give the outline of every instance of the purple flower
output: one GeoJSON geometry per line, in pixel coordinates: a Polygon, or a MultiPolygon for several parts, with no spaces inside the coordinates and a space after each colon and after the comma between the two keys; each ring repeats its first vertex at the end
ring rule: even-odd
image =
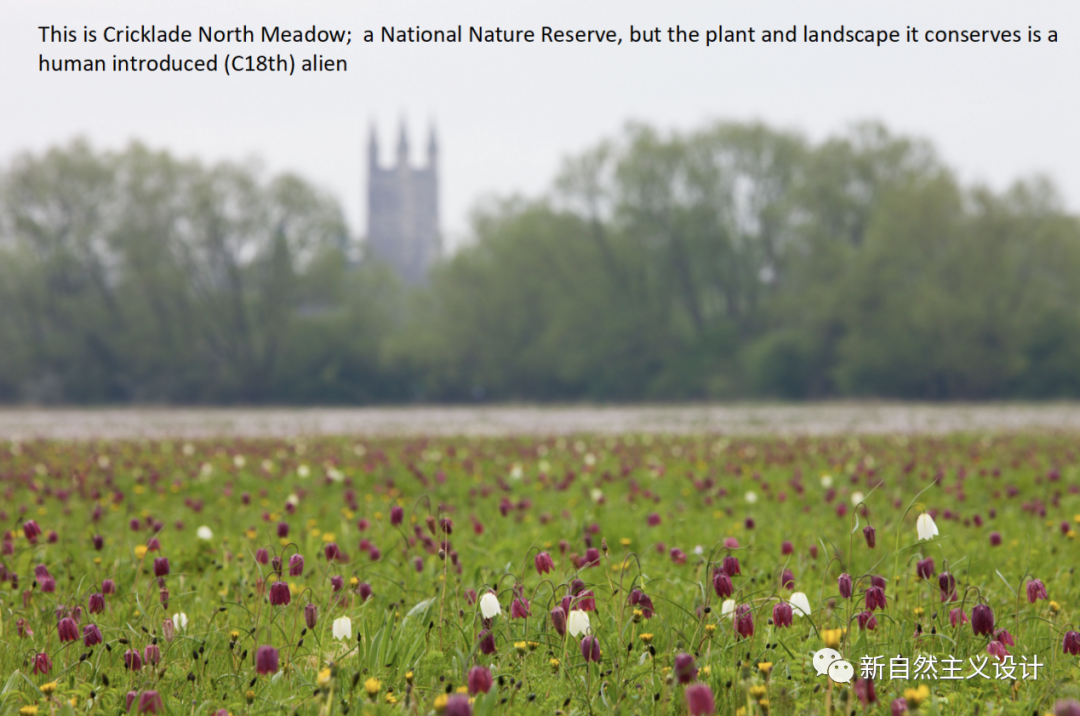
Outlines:
{"type": "Polygon", "coordinates": [[[640,609],[644,618],[649,619],[654,616],[654,607],[650,598],[640,589],[633,589],[630,593],[628,600],[629,605],[640,609]]]}
{"type": "Polygon", "coordinates": [[[91,614],[99,613],[104,611],[105,604],[103,595],[100,593],[92,593],[88,599],[88,612],[91,614]]]}
{"type": "Polygon", "coordinates": [[[392,526],[396,526],[402,524],[403,521],[404,511],[401,506],[392,506],[390,513],[390,521],[392,526]]]}
{"type": "Polygon", "coordinates": [[[1040,598],[1045,600],[1048,599],[1048,595],[1045,586],[1040,579],[1032,579],[1027,583],[1026,588],[1028,601],[1033,604],[1040,598]]]}
{"type": "Polygon", "coordinates": [[[958,607],[951,610],[949,614],[950,622],[951,626],[955,627],[960,624],[968,623],[968,618],[961,607],[958,607]]]}
{"type": "Polygon", "coordinates": [[[111,595],[115,593],[116,589],[114,581],[111,579],[105,579],[102,583],[102,593],[106,595],[111,595]]]}
{"type": "Polygon", "coordinates": [[[556,632],[561,636],[565,636],[567,629],[567,614],[562,606],[556,606],[551,613],[551,617],[552,625],[556,632]]]}
{"type": "Polygon", "coordinates": [[[732,577],[741,574],[738,558],[731,556],[726,556],[723,561],[721,569],[727,576],[732,577]]]}
{"type": "Polygon", "coordinates": [[[158,577],[162,577],[167,576],[170,572],[170,566],[168,558],[164,557],[154,559],[153,567],[155,576],[158,577]]]}
{"type": "Polygon", "coordinates": [[[1005,629],[999,629],[994,638],[994,639],[1006,646],[1014,646],[1015,642],[1011,634],[1005,629]]]}
{"type": "Polygon", "coordinates": [[[1070,699],[1056,702],[1054,708],[1054,716],[1080,716],[1080,703],[1070,699]]]}
{"type": "Polygon", "coordinates": [[[515,598],[511,605],[510,614],[511,618],[528,618],[530,615],[530,606],[528,601],[523,598],[515,598]]]}
{"type": "Polygon", "coordinates": [[[920,579],[928,580],[935,576],[935,566],[932,558],[927,558],[917,562],[917,574],[920,579]]]}
{"type": "Polygon", "coordinates": [[[541,552],[534,557],[534,564],[539,574],[544,574],[553,570],[554,566],[552,558],[547,551],[541,552]]]}
{"type": "Polygon", "coordinates": [[[478,640],[480,651],[487,656],[496,652],[496,648],[493,635],[490,630],[484,629],[479,633],[478,640]]]}
{"type": "Polygon", "coordinates": [[[25,522],[22,527],[25,536],[31,543],[35,542],[36,538],[42,534],[41,529],[36,521],[31,519],[25,522]]]}
{"type": "Polygon", "coordinates": [[[493,679],[491,672],[486,668],[482,666],[474,666],[469,671],[467,677],[468,690],[470,694],[475,695],[481,692],[488,693],[492,687],[493,679]]]}
{"type": "Polygon", "coordinates": [[[601,658],[601,654],[599,642],[597,638],[588,634],[581,640],[580,648],[582,655],[586,662],[600,662],[601,658]]]}
{"type": "Polygon", "coordinates": [[[278,538],[284,538],[288,536],[290,528],[287,522],[282,521],[277,524],[276,531],[278,538]]]}
{"type": "Polygon", "coordinates": [[[877,575],[871,575],[871,587],[880,587],[884,593],[887,586],[887,580],[883,576],[877,575]]]}
{"type": "Polygon", "coordinates": [[[151,690],[141,693],[139,697],[138,708],[138,713],[148,713],[155,714],[163,710],[163,704],[159,692],[151,690]]]}
{"type": "Polygon", "coordinates": [[[782,573],[781,580],[781,586],[786,589],[794,589],[794,579],[793,572],[789,569],[785,568],[782,573]]]}
{"type": "Polygon", "coordinates": [[[1004,644],[996,640],[991,640],[987,647],[987,652],[992,656],[998,658],[998,660],[1003,662],[1005,656],[1010,655],[1004,644]]]}
{"type": "Polygon", "coordinates": [[[298,554],[294,554],[289,561],[289,576],[300,576],[303,574],[304,564],[304,558],[298,554]]]}
{"type": "Polygon", "coordinates": [[[971,620],[972,630],[975,635],[991,635],[994,630],[994,617],[992,609],[989,605],[979,604],[974,607],[972,611],[971,620]]]}
{"type": "Polygon", "coordinates": [[[51,659],[49,657],[46,653],[41,652],[34,655],[33,668],[34,673],[45,675],[51,671],[52,665],[51,659]]]}
{"type": "Polygon", "coordinates": [[[343,577],[339,575],[335,575],[330,578],[331,585],[332,587],[332,591],[336,593],[342,590],[344,586],[344,581],[343,577]]]}
{"type": "Polygon", "coordinates": [[[793,611],[790,605],[786,602],[780,602],[774,606],[772,616],[774,625],[778,627],[791,627],[793,620],[793,611]]]}
{"type": "Polygon", "coordinates": [[[175,624],[171,618],[167,618],[163,620],[162,628],[163,634],[167,642],[171,642],[174,639],[176,631],[175,624]]]}
{"type": "Polygon", "coordinates": [[[849,599],[852,594],[852,590],[853,586],[851,577],[846,573],[842,573],[838,579],[838,585],[840,596],[845,599],[849,599]]]}
{"type": "Polygon", "coordinates": [[[876,629],[877,623],[876,618],[872,611],[864,611],[856,615],[860,630],[872,630],[876,629]]]}
{"type": "Polygon", "coordinates": [[[680,653],[676,655],[674,663],[674,674],[679,683],[684,685],[688,684],[696,678],[698,672],[693,655],[686,653],[680,653]]]}
{"type": "Polygon", "coordinates": [[[694,684],[686,688],[685,693],[688,711],[691,716],[712,716],[715,712],[715,706],[713,694],[709,686],[705,684],[694,684]]]}
{"type": "Polygon", "coordinates": [[[884,588],[875,586],[866,591],[865,602],[866,609],[872,611],[879,608],[884,609],[887,605],[884,588]]]}
{"type": "Polygon", "coordinates": [[[336,560],[340,559],[340,553],[338,545],[333,542],[325,544],[324,550],[324,554],[329,563],[336,560]]]}
{"type": "Polygon", "coordinates": [[[305,623],[308,629],[314,629],[317,623],[318,617],[318,609],[316,605],[312,603],[308,603],[305,607],[304,612],[304,617],[305,623]]]}
{"type": "Polygon", "coordinates": [[[781,554],[784,556],[789,555],[793,553],[793,546],[792,542],[786,540],[782,542],[781,549],[781,554]]]}
{"type": "Polygon", "coordinates": [[[472,716],[472,706],[467,696],[462,694],[455,694],[448,698],[444,714],[446,716],[472,716]]]}
{"type": "Polygon", "coordinates": [[[148,644],[144,649],[143,656],[147,665],[155,665],[160,661],[161,655],[159,646],[155,644],[148,644]]]}
{"type": "Polygon", "coordinates": [[[373,592],[371,585],[366,582],[361,582],[357,588],[357,594],[360,596],[361,600],[365,602],[372,596],[373,592]]]}
{"type": "Polygon", "coordinates": [[[876,547],[876,529],[872,526],[868,525],[862,530],[868,547],[872,549],[876,547]]]}
{"type": "Polygon", "coordinates": [[[856,696],[865,708],[877,700],[872,679],[864,679],[860,678],[854,682],[854,689],[856,696]]]}
{"type": "Polygon", "coordinates": [[[130,671],[140,671],[143,665],[140,653],[134,649],[128,649],[124,654],[124,660],[125,668],[130,671]]]}
{"type": "Polygon", "coordinates": [[[285,606],[291,602],[291,594],[288,585],[284,582],[278,581],[271,585],[269,596],[271,605],[278,606],[278,605],[285,606]]]}
{"type": "Polygon", "coordinates": [[[133,703],[134,703],[138,696],[137,692],[133,691],[129,691],[126,695],[126,706],[125,711],[130,712],[133,703]]]}
{"type": "Polygon", "coordinates": [[[1074,631],[1069,631],[1064,635],[1063,644],[1063,652],[1067,654],[1076,655],[1080,655],[1080,632],[1074,631]]]}
{"type": "Polygon", "coordinates": [[[1002,538],[1000,533],[994,530],[989,537],[989,541],[991,546],[998,546],[1002,543],[1002,538]]]}
{"type": "Polygon", "coordinates": [[[256,672],[260,675],[273,674],[278,671],[279,663],[279,653],[277,649],[268,645],[258,647],[256,654],[256,672]]]}
{"type": "Polygon", "coordinates": [[[99,551],[103,548],[104,544],[104,540],[102,536],[96,533],[92,538],[92,544],[95,550],[99,551]]]}
{"type": "Polygon", "coordinates": [[[85,646],[90,647],[102,643],[103,639],[102,634],[97,625],[91,623],[84,626],[83,629],[83,640],[85,646]]]}
{"type": "Polygon", "coordinates": [[[734,589],[730,577],[721,569],[714,570],[712,582],[715,592],[720,599],[725,599],[733,594],[734,589]]]}
{"type": "Polygon", "coordinates": [[[956,596],[955,591],[955,576],[946,571],[938,575],[938,583],[941,594],[941,601],[955,601],[956,596]]]}
{"type": "Polygon", "coordinates": [[[77,625],[73,619],[69,617],[65,617],[58,622],[58,633],[61,642],[75,641],[79,638],[77,625]]]}
{"type": "Polygon", "coordinates": [[[753,636],[754,632],[753,613],[748,605],[741,605],[736,609],[735,626],[735,630],[741,637],[746,638],[753,636]]]}
{"type": "Polygon", "coordinates": [[[891,702],[890,706],[891,712],[891,716],[901,716],[909,711],[905,698],[897,698],[891,702]]]}
{"type": "Polygon", "coordinates": [[[267,548],[258,548],[255,554],[255,558],[256,562],[260,564],[265,565],[269,563],[269,554],[267,548]]]}

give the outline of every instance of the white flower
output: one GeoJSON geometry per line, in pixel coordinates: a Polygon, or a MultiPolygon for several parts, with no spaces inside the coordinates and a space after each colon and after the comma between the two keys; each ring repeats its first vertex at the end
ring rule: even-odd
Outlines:
{"type": "Polygon", "coordinates": [[[789,601],[791,607],[794,614],[798,616],[809,616],[812,611],[807,596],[801,592],[793,592],[789,601]]]}
{"type": "Polygon", "coordinates": [[[721,618],[726,617],[733,618],[736,606],[735,600],[731,599],[727,599],[722,603],[721,614],[721,618]]]}
{"type": "Polygon", "coordinates": [[[351,619],[346,616],[335,620],[332,625],[332,630],[333,638],[340,640],[350,640],[352,635],[351,632],[351,619]]]}
{"type": "Polygon", "coordinates": [[[695,555],[703,555],[704,551],[704,549],[702,545],[698,545],[694,547],[693,551],[695,555]]]}
{"type": "Polygon", "coordinates": [[[307,479],[310,475],[310,470],[309,466],[305,464],[301,464],[297,469],[298,476],[302,479],[307,479]]]}
{"type": "Polygon", "coordinates": [[[928,540],[939,534],[938,529],[933,519],[929,514],[924,512],[917,518],[916,527],[919,539],[924,540],[928,540]]]}
{"type": "Polygon", "coordinates": [[[176,613],[172,616],[172,620],[176,628],[181,631],[185,630],[186,626],[188,622],[188,618],[186,614],[182,612],[178,612],[180,613],[176,613]]]}
{"type": "Polygon", "coordinates": [[[820,480],[822,487],[827,488],[831,487],[833,480],[831,475],[826,474],[821,476],[820,480]]]}
{"type": "Polygon", "coordinates": [[[860,503],[864,502],[864,495],[861,491],[856,491],[851,494],[851,500],[853,507],[858,507],[860,503]]]}
{"type": "Polygon", "coordinates": [[[587,612],[577,609],[571,611],[568,617],[568,630],[571,636],[578,637],[588,635],[591,631],[590,619],[587,612]]]}
{"type": "Polygon", "coordinates": [[[203,525],[198,528],[196,532],[196,535],[199,539],[208,541],[213,538],[213,533],[211,529],[207,526],[203,525]]]}
{"type": "Polygon", "coordinates": [[[489,619],[501,614],[501,606],[496,595],[489,591],[482,596],[479,602],[480,609],[483,617],[489,619]]]}
{"type": "Polygon", "coordinates": [[[749,491],[745,493],[745,501],[750,504],[754,504],[758,501],[758,497],[755,492],[749,491]]]}

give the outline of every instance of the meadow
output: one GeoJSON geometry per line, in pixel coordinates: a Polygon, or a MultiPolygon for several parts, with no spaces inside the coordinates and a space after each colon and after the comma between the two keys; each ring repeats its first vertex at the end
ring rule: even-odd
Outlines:
{"type": "Polygon", "coordinates": [[[1008,435],[757,437],[622,434],[549,437],[441,437],[28,441],[6,443],[0,451],[0,600],[0,714],[166,713],[171,714],[713,714],[1080,714],[1077,555],[1080,484],[1075,435],[1043,431],[1008,435]],[[847,675],[820,666],[822,657],[851,666],[847,675]]]}

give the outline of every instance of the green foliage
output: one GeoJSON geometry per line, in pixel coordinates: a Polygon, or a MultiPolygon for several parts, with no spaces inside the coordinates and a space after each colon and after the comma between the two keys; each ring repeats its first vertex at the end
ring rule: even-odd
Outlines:
{"type": "Polygon", "coordinates": [[[1003,193],[961,185],[927,143],[892,135],[878,124],[864,124],[820,143],[759,124],[720,123],[670,135],[639,124],[565,162],[546,197],[492,201],[474,212],[471,242],[434,269],[427,285],[409,289],[371,256],[357,262],[337,203],[295,176],[263,180],[253,167],[188,163],[134,144],[120,153],[96,153],[83,142],[15,159],[0,175],[0,398],[8,402],[365,403],[411,400],[641,400],[882,396],[918,399],[1054,398],[1080,395],[1080,226],[1044,179],[1021,182],[1003,193]]]}

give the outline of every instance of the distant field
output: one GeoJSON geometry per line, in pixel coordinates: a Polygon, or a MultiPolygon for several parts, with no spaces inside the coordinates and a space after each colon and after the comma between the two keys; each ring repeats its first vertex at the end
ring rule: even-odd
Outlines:
{"type": "Polygon", "coordinates": [[[541,435],[583,433],[605,434],[644,433],[767,435],[891,434],[939,434],[961,432],[1080,431],[1080,403],[1002,404],[813,403],[809,404],[752,404],[641,406],[510,406],[221,409],[217,408],[16,409],[0,409],[0,439],[53,438],[57,439],[199,437],[286,437],[296,435],[364,435],[381,436],[434,435],[541,435]]]}

